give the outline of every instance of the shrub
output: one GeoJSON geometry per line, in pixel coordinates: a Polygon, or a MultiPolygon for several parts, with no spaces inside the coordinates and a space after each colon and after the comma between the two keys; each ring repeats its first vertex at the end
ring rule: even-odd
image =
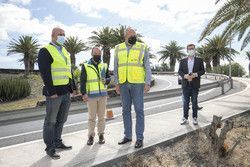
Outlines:
{"type": "MultiPolygon", "coordinates": [[[[246,74],[246,73],[243,67],[238,63],[232,63],[231,70],[232,68],[232,76],[235,77],[241,77],[246,74]]],[[[218,66],[213,68],[212,72],[215,73],[227,75],[229,75],[229,66],[228,64],[226,65],[218,66]]]]}
{"type": "Polygon", "coordinates": [[[31,92],[31,88],[29,82],[26,80],[28,79],[20,78],[3,78],[5,79],[0,79],[0,102],[12,101],[15,100],[29,96],[31,92]]]}

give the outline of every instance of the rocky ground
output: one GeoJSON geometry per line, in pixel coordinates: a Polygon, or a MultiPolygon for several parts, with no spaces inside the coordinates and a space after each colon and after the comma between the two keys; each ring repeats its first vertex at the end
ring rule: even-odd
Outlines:
{"type": "MultiPolygon", "coordinates": [[[[214,166],[223,167],[250,167],[250,111],[248,114],[244,116],[239,117],[232,120],[234,123],[233,128],[227,133],[226,138],[224,142],[224,150],[226,154],[223,156],[218,156],[212,148],[211,145],[211,141],[207,137],[206,133],[207,131],[203,129],[198,131],[193,135],[186,137],[180,141],[173,143],[165,148],[155,148],[155,151],[145,155],[137,156],[131,155],[133,156],[128,157],[128,161],[121,166],[138,167],[156,167],[161,166],[165,167],[170,166],[205,167],[216,167],[214,166]],[[239,143],[232,152],[230,152],[231,148],[235,145],[236,142],[239,143]]],[[[220,132],[220,128],[217,131],[218,135],[220,132]]]]}

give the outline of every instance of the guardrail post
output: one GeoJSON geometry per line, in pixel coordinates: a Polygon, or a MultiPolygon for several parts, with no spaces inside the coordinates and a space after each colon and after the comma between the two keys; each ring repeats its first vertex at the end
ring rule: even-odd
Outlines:
{"type": "Polygon", "coordinates": [[[225,94],[224,89],[224,82],[222,82],[224,81],[220,82],[221,88],[221,94],[225,94]]]}
{"type": "Polygon", "coordinates": [[[233,81],[232,77],[229,77],[230,85],[231,89],[233,89],[233,81]]]}

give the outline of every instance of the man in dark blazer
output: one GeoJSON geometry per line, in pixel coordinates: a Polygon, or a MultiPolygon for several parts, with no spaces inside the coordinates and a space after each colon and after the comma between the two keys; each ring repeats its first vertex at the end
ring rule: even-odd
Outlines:
{"type": "Polygon", "coordinates": [[[182,88],[184,100],[183,105],[183,118],[181,124],[183,125],[187,123],[188,123],[189,106],[190,98],[191,96],[193,115],[193,124],[196,125],[198,124],[197,117],[198,117],[197,112],[198,105],[197,102],[198,94],[200,86],[200,77],[205,73],[203,61],[201,58],[195,57],[195,46],[194,44],[190,44],[188,45],[187,46],[187,50],[188,56],[180,61],[179,69],[178,73],[182,78],[182,88]]]}

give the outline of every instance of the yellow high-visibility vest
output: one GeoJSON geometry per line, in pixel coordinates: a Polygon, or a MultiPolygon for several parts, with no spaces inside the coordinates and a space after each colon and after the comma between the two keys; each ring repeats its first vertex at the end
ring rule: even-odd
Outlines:
{"type": "Polygon", "coordinates": [[[94,65],[86,63],[84,63],[84,65],[87,75],[86,89],[86,93],[89,95],[100,94],[106,94],[107,92],[107,86],[102,82],[102,78],[105,79],[106,79],[107,65],[106,63],[99,63],[98,66],[98,72],[94,65]]]}
{"type": "Polygon", "coordinates": [[[122,84],[126,82],[126,81],[130,83],[145,83],[145,70],[143,64],[144,54],[146,49],[146,45],[144,43],[136,42],[136,44],[134,44],[128,53],[125,42],[120,44],[115,47],[115,55],[118,61],[118,80],[120,84],[122,84]]]}
{"type": "Polygon", "coordinates": [[[50,44],[49,44],[45,46],[45,47],[53,58],[53,62],[51,65],[51,70],[53,85],[56,86],[63,85],[67,85],[69,82],[70,77],[72,79],[71,67],[71,63],[70,56],[66,49],[63,46],[62,49],[62,55],[60,54],[56,47],[50,44]],[[66,62],[65,59],[63,58],[63,54],[66,59],[66,62]]]}

